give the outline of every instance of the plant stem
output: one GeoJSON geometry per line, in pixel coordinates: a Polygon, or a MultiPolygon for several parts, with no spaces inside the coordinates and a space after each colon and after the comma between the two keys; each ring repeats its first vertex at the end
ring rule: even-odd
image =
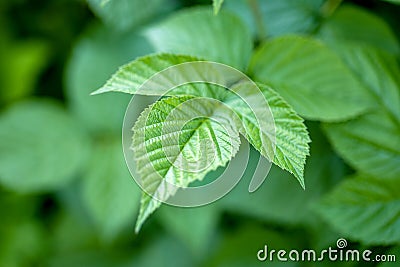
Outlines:
{"type": "Polygon", "coordinates": [[[257,32],[258,37],[259,41],[266,39],[267,35],[267,31],[263,21],[262,14],[259,5],[258,0],[248,0],[248,3],[250,7],[256,24],[257,32]]]}

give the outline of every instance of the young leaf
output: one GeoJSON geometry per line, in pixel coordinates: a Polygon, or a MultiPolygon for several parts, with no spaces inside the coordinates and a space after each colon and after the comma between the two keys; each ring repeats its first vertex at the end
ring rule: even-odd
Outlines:
{"type": "Polygon", "coordinates": [[[398,227],[400,223],[400,208],[399,204],[400,198],[400,192],[398,189],[400,185],[399,179],[395,180],[376,180],[363,175],[359,175],[344,182],[325,198],[321,202],[317,207],[317,211],[337,229],[343,234],[354,240],[361,241],[367,244],[391,244],[398,243],[400,239],[400,228],[398,227]]]}
{"type": "Polygon", "coordinates": [[[113,240],[123,230],[128,227],[134,218],[137,211],[137,203],[140,197],[140,190],[133,182],[125,163],[119,140],[107,140],[102,143],[96,144],[89,167],[83,179],[83,200],[104,241],[109,242],[113,240]]]}
{"type": "Polygon", "coordinates": [[[195,180],[202,180],[206,174],[220,166],[224,166],[238,151],[240,142],[239,133],[233,124],[235,120],[234,116],[215,108],[215,102],[201,101],[195,98],[182,96],[163,99],[158,101],[143,112],[135,124],[132,147],[141,185],[146,192],[142,196],[140,211],[135,230],[138,231],[148,216],[161,205],[160,200],[165,200],[175,193],[176,189],[171,188],[169,184],[173,184],[180,187],[186,187],[195,180]]]}
{"type": "MultiPolygon", "coordinates": [[[[310,140],[301,118],[297,116],[293,109],[275,92],[270,87],[258,83],[261,93],[248,90],[246,83],[237,85],[231,88],[237,94],[228,94],[228,90],[221,94],[215,93],[221,91],[214,86],[212,91],[208,90],[209,87],[204,88],[198,83],[169,91],[167,95],[190,95],[199,97],[202,96],[213,98],[222,101],[239,116],[242,122],[243,129],[242,133],[259,152],[265,157],[272,161],[280,167],[294,174],[304,188],[303,171],[306,157],[308,154],[308,143],[310,140]],[[274,117],[275,127],[275,133],[270,133],[271,129],[261,127],[254,116],[253,110],[237,95],[245,94],[247,98],[258,98],[263,95],[269,106],[274,117]],[[276,151],[273,158],[271,158],[272,152],[271,147],[272,143],[276,143],[276,151]],[[271,141],[271,134],[276,137],[271,141]]],[[[192,57],[180,55],[166,54],[158,54],[139,58],[119,69],[105,85],[94,93],[99,93],[116,91],[134,94],[158,95],[163,94],[155,88],[137,91],[141,85],[148,79],[158,72],[171,66],[187,62],[199,61],[199,59],[192,57]]],[[[186,73],[174,73],[176,81],[178,75],[185,77],[186,73]]],[[[267,114],[262,114],[264,121],[270,120],[267,114]]],[[[202,69],[190,69],[194,72],[200,73],[202,69]]],[[[168,76],[163,81],[169,83],[168,76]]],[[[195,76],[201,76],[199,73],[195,76]]]]}
{"type": "Polygon", "coordinates": [[[367,114],[359,118],[345,123],[325,125],[326,132],[337,151],[345,159],[356,169],[379,178],[397,178],[400,171],[400,143],[399,139],[400,133],[400,69],[395,59],[387,54],[367,47],[363,48],[350,46],[345,46],[341,51],[346,62],[354,71],[369,90],[376,101],[376,106],[374,110],[367,114]]]}
{"type": "Polygon", "coordinates": [[[225,1],[223,0],[213,0],[213,5],[214,13],[216,16],[219,12],[221,8],[222,4],[225,1]]]}
{"type": "Polygon", "coordinates": [[[326,42],[333,45],[342,43],[344,41],[363,45],[367,44],[387,51],[396,54],[400,53],[400,47],[397,38],[387,23],[382,19],[374,14],[362,9],[359,7],[344,5],[337,10],[332,17],[328,18],[322,25],[317,35],[326,42]]]}
{"type": "Polygon", "coordinates": [[[0,183],[7,188],[20,192],[33,192],[53,190],[60,188],[71,180],[85,163],[88,155],[88,140],[77,124],[64,110],[58,103],[46,100],[31,100],[16,104],[2,114],[0,118],[0,183]]]}
{"type": "Polygon", "coordinates": [[[135,60],[119,68],[117,72],[99,89],[91,94],[98,94],[108,92],[122,92],[132,94],[159,95],[155,92],[147,91],[143,91],[137,92],[137,91],[143,83],[155,74],[172,66],[188,62],[199,61],[200,59],[191,56],[168,54],[156,54],[138,58],[135,60]]]}
{"type": "Polygon", "coordinates": [[[252,42],[251,35],[246,27],[239,18],[230,13],[222,11],[218,16],[214,16],[210,9],[198,8],[180,11],[166,20],[152,27],[146,31],[146,35],[157,51],[191,55],[203,58],[207,60],[215,61],[230,65],[241,70],[245,70],[252,51],[252,42]]]}
{"type": "Polygon", "coordinates": [[[336,54],[320,42],[309,38],[294,36],[287,36],[274,39],[266,43],[260,47],[253,56],[250,66],[250,74],[257,80],[259,80],[273,87],[302,116],[312,120],[335,121],[347,119],[363,113],[372,105],[372,101],[365,88],[360,84],[347,67],[336,54]]]}
{"type": "MultiPolygon", "coordinates": [[[[306,157],[309,153],[309,148],[308,143],[311,141],[308,135],[307,129],[303,123],[303,119],[298,116],[294,111],[279,95],[268,86],[261,84],[257,84],[266,100],[272,113],[275,126],[274,138],[275,148],[274,158],[271,160],[268,149],[268,141],[271,137],[270,129],[261,127],[253,113],[253,110],[241,99],[232,94],[223,101],[233,110],[234,110],[241,120],[244,130],[243,134],[249,141],[263,156],[272,161],[281,168],[293,174],[298,180],[302,187],[305,187],[303,174],[306,157]]],[[[238,92],[247,90],[245,88],[238,88],[246,85],[238,85],[231,90],[238,92]]],[[[253,97],[259,97],[257,94],[253,97]]]]}

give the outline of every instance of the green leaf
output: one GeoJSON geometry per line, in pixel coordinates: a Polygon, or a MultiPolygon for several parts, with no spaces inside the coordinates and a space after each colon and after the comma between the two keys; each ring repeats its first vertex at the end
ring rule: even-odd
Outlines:
{"type": "Polygon", "coordinates": [[[299,114],[311,120],[334,121],[342,120],[357,116],[371,107],[372,101],[369,95],[347,67],[336,54],[320,42],[306,37],[288,36],[274,39],[261,46],[254,55],[250,67],[250,75],[274,88],[299,114]]]}
{"type": "Polygon", "coordinates": [[[341,51],[345,60],[358,76],[361,81],[365,84],[374,98],[376,103],[374,110],[367,114],[357,119],[345,123],[325,125],[326,132],[331,141],[338,152],[344,158],[356,169],[369,174],[378,178],[397,178],[400,171],[400,143],[399,139],[400,133],[400,69],[396,61],[396,59],[385,53],[366,47],[365,48],[349,46],[345,46],[341,51]]]}
{"type": "Polygon", "coordinates": [[[295,1],[289,0],[270,0],[266,1],[262,0],[256,0],[252,1],[246,0],[236,0],[232,1],[227,1],[224,5],[225,10],[228,10],[233,12],[241,18],[247,25],[254,35],[261,25],[265,33],[262,35],[273,36],[277,36],[292,33],[310,33],[318,26],[321,6],[322,6],[325,0],[299,0],[295,1]],[[249,2],[255,2],[256,6],[255,5],[256,10],[253,10],[249,2]],[[260,21],[258,22],[256,17],[253,12],[258,12],[260,21]]]}
{"type": "Polygon", "coordinates": [[[151,88],[155,91],[137,91],[143,83],[147,81],[151,77],[159,72],[168,68],[182,63],[198,61],[201,60],[195,57],[182,55],[166,54],[156,54],[152,55],[141,57],[134,60],[119,68],[117,72],[99,89],[91,94],[98,94],[108,92],[122,92],[132,94],[159,95],[163,93],[156,92],[157,88],[151,88]]]}
{"type": "MultiPolygon", "coordinates": [[[[298,180],[302,187],[305,187],[303,175],[306,156],[309,155],[309,148],[308,143],[311,141],[306,128],[303,123],[303,119],[298,116],[294,111],[277,93],[267,86],[259,83],[258,85],[267,102],[272,113],[275,125],[275,150],[274,157],[272,161],[281,168],[293,174],[298,180]]],[[[267,159],[271,158],[268,150],[270,137],[271,135],[270,129],[266,129],[260,126],[250,107],[245,104],[241,98],[232,95],[223,101],[233,110],[234,110],[241,120],[244,130],[243,134],[256,149],[267,159]]],[[[237,92],[246,92],[245,85],[240,85],[231,89],[237,92]]],[[[258,97],[256,94],[252,97],[258,97]]]]}
{"type": "Polygon", "coordinates": [[[240,144],[239,133],[235,128],[233,116],[215,109],[215,102],[204,102],[191,97],[172,97],[158,101],[143,112],[135,124],[132,147],[142,188],[147,192],[142,195],[141,206],[136,228],[137,232],[149,215],[161,205],[160,200],[165,200],[176,192],[169,189],[168,182],[180,187],[186,187],[195,180],[202,180],[206,174],[220,166],[224,166],[237,152],[240,144]],[[184,125],[179,124],[185,120],[190,121],[184,125]],[[163,127],[164,123],[168,123],[168,127],[163,127]],[[168,116],[173,111],[173,117],[168,116]],[[214,119],[223,124],[217,123],[214,119]]]}
{"type": "Polygon", "coordinates": [[[387,23],[379,17],[359,7],[344,5],[337,10],[332,17],[328,18],[322,25],[317,35],[326,42],[332,45],[339,44],[343,42],[351,42],[355,44],[366,44],[397,54],[400,52],[400,45],[395,35],[387,23]]]}
{"type": "MultiPolygon", "coordinates": [[[[197,83],[176,88],[166,94],[170,96],[177,95],[190,95],[199,97],[202,96],[217,99],[223,102],[238,115],[242,122],[243,130],[241,132],[260,153],[265,157],[269,159],[282,168],[294,174],[302,186],[304,186],[303,171],[306,157],[308,154],[308,142],[310,141],[305,127],[303,121],[283,99],[269,87],[258,83],[258,85],[268,104],[274,117],[275,125],[275,132],[272,134],[270,129],[266,128],[261,129],[252,109],[239,97],[234,94],[229,94],[226,90],[221,94],[216,92],[220,92],[217,87],[212,87],[215,92],[209,90],[197,83]],[[272,155],[271,142],[276,143],[276,150],[273,160],[272,155]],[[271,140],[271,133],[274,137],[275,140],[271,140]]],[[[169,67],[186,62],[198,61],[199,59],[189,56],[166,54],[158,54],[140,58],[120,68],[105,85],[94,93],[99,93],[115,91],[133,94],[162,95],[163,89],[152,88],[146,87],[138,92],[138,90],[143,83],[155,74],[169,67]]],[[[238,95],[246,95],[247,99],[258,98],[262,95],[254,95],[259,92],[250,91],[245,87],[249,85],[245,83],[230,88],[238,95]]],[[[189,75],[193,75],[196,71],[196,76],[202,77],[200,66],[195,66],[194,68],[182,69],[180,73],[174,73],[175,80],[183,79],[189,75]]],[[[217,76],[223,76],[219,68],[212,72],[217,76]]],[[[165,83],[170,83],[170,77],[166,77],[162,74],[164,78],[160,79],[165,83]]],[[[268,114],[263,114],[265,121],[269,121],[268,114]]],[[[165,87],[165,85],[160,85],[159,88],[165,87]]],[[[227,82],[222,77],[222,82],[227,82]]]]}
{"type": "Polygon", "coordinates": [[[82,199],[102,236],[103,240],[107,242],[111,241],[116,237],[124,230],[128,228],[133,220],[137,211],[137,203],[140,197],[140,189],[137,187],[125,165],[121,144],[119,139],[106,140],[101,143],[97,143],[93,152],[91,162],[85,175],[83,181],[83,194],[82,199]]]}
{"type": "Polygon", "coordinates": [[[152,27],[146,31],[146,35],[157,51],[191,55],[203,58],[207,60],[215,61],[230,65],[241,70],[245,69],[251,56],[252,46],[252,41],[251,36],[248,30],[239,18],[232,14],[224,11],[220,12],[219,16],[214,16],[211,10],[207,8],[194,8],[178,12],[164,21],[152,27]]]}
{"type": "Polygon", "coordinates": [[[87,0],[90,7],[96,15],[102,19],[105,23],[113,27],[118,30],[126,31],[147,21],[151,18],[156,16],[160,14],[162,10],[171,5],[164,0],[147,0],[145,5],[141,0],[87,0]]]}
{"type": "Polygon", "coordinates": [[[0,183],[10,189],[21,192],[28,192],[45,191],[58,189],[74,178],[77,173],[85,163],[88,155],[88,140],[76,123],[64,110],[58,103],[46,100],[32,100],[17,103],[4,112],[0,118],[0,183]]]}
{"type": "Polygon", "coordinates": [[[120,133],[122,126],[123,117],[130,98],[130,96],[109,94],[94,97],[90,96],[90,92],[102,85],[107,78],[121,65],[132,60],[138,56],[151,52],[149,45],[143,38],[134,33],[124,34],[125,35],[117,34],[103,28],[96,27],[89,30],[77,44],[74,50],[66,71],[66,94],[68,98],[69,106],[74,114],[81,122],[83,126],[87,128],[95,135],[107,133],[120,133]]]}
{"type": "Polygon", "coordinates": [[[325,198],[321,202],[318,206],[317,211],[340,232],[350,238],[368,244],[377,244],[383,245],[399,243],[400,238],[400,204],[400,192],[398,189],[400,186],[399,180],[376,180],[363,175],[359,175],[344,182],[325,198]]]}
{"type": "Polygon", "coordinates": [[[219,12],[221,8],[222,4],[225,1],[223,0],[213,0],[213,5],[214,13],[216,16],[219,12]]]}

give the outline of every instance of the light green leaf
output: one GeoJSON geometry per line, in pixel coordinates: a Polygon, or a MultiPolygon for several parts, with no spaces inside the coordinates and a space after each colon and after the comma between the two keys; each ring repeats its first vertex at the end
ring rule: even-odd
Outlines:
{"type": "Polygon", "coordinates": [[[326,132],[331,141],[338,152],[344,158],[356,169],[369,174],[378,178],[397,178],[400,171],[400,84],[400,69],[396,61],[396,59],[382,52],[368,48],[345,46],[341,51],[345,60],[363,82],[369,90],[371,94],[375,99],[376,105],[375,109],[369,113],[359,118],[345,123],[325,125],[326,132]]]}
{"type": "Polygon", "coordinates": [[[321,202],[318,206],[317,211],[331,224],[346,237],[369,244],[376,244],[383,245],[400,243],[400,204],[400,192],[398,189],[400,186],[399,180],[378,180],[359,175],[344,182],[325,198],[321,202]]]}
{"type": "Polygon", "coordinates": [[[151,77],[157,73],[168,68],[182,63],[198,61],[201,60],[195,57],[182,55],[166,54],[156,54],[138,58],[131,62],[119,68],[117,72],[99,89],[91,94],[98,94],[106,92],[122,92],[131,94],[160,95],[160,93],[157,94],[157,88],[154,88],[154,92],[148,91],[143,91],[137,92],[141,85],[151,77]]]}
{"type": "Polygon", "coordinates": [[[66,93],[71,110],[82,123],[83,126],[87,128],[96,135],[100,133],[120,133],[125,110],[130,98],[130,96],[109,94],[94,97],[90,96],[90,92],[101,86],[106,79],[121,65],[132,60],[138,56],[151,52],[149,45],[143,38],[134,33],[131,33],[123,35],[117,34],[103,28],[95,27],[94,29],[90,29],[77,44],[74,50],[66,71],[66,93]]]}
{"type": "MultiPolygon", "coordinates": [[[[305,187],[303,175],[306,156],[309,155],[309,148],[308,143],[311,141],[306,128],[303,123],[303,119],[298,116],[294,111],[277,93],[267,86],[259,83],[258,85],[267,102],[272,113],[275,125],[275,150],[274,157],[272,161],[281,168],[293,174],[298,180],[302,187],[305,187]]],[[[256,118],[253,113],[252,109],[243,102],[240,98],[236,97],[232,94],[223,101],[233,110],[234,110],[241,120],[244,130],[244,135],[255,148],[266,158],[271,159],[267,147],[268,141],[271,137],[270,129],[265,129],[259,125],[256,118]]],[[[244,86],[242,84],[231,89],[234,91],[240,91],[244,92],[246,88],[237,89],[244,86]]],[[[254,97],[260,97],[255,94],[254,97]]]]}
{"type": "Polygon", "coordinates": [[[73,178],[85,163],[88,155],[88,140],[76,123],[64,110],[58,103],[46,100],[32,100],[15,104],[0,116],[0,183],[10,189],[21,192],[30,192],[54,190],[63,186],[73,178]]]}
{"type": "Polygon", "coordinates": [[[223,0],[213,0],[213,5],[214,13],[216,16],[219,12],[221,8],[222,4],[225,1],[223,0]]]}
{"type": "Polygon", "coordinates": [[[234,126],[234,117],[215,108],[215,102],[203,101],[189,97],[173,97],[160,100],[144,111],[135,124],[132,147],[142,188],[147,192],[142,195],[141,206],[136,228],[137,232],[149,215],[161,205],[160,200],[165,200],[176,192],[171,188],[168,183],[181,187],[186,187],[195,180],[202,180],[206,174],[220,166],[224,166],[237,152],[240,144],[239,133],[234,126]],[[183,125],[179,123],[186,120],[190,121],[183,125]],[[162,127],[167,123],[169,127],[162,127]],[[172,117],[168,116],[173,112],[172,117]]]}
{"type": "Polygon", "coordinates": [[[103,143],[96,144],[88,171],[84,176],[83,185],[83,200],[89,213],[93,219],[104,241],[110,242],[124,230],[129,228],[130,224],[134,219],[137,212],[137,203],[140,197],[140,190],[133,180],[125,164],[121,145],[119,139],[111,140],[104,140],[103,143]]]}
{"type": "Polygon", "coordinates": [[[292,33],[308,33],[313,31],[317,26],[319,22],[320,9],[324,2],[324,0],[270,0],[266,1],[262,0],[235,0],[233,1],[227,1],[223,4],[225,9],[233,12],[241,18],[251,30],[253,34],[261,30],[265,31],[260,35],[275,36],[292,33]],[[257,18],[254,14],[254,12],[258,13],[261,21],[257,21],[257,18]],[[253,8],[250,3],[256,3],[253,8]],[[263,29],[256,29],[261,27],[263,29]]]}
{"type": "Polygon", "coordinates": [[[346,5],[339,8],[332,17],[328,18],[322,25],[317,35],[322,39],[333,46],[336,44],[344,42],[351,42],[357,44],[368,44],[392,53],[398,54],[400,51],[400,45],[395,35],[386,22],[379,17],[359,7],[346,5]]]}
{"type": "Polygon", "coordinates": [[[311,120],[334,121],[347,119],[363,113],[373,104],[369,95],[347,67],[336,54],[320,42],[309,38],[294,36],[287,36],[274,39],[261,46],[254,55],[250,67],[250,76],[271,86],[301,115],[311,120]]]}
{"type": "Polygon", "coordinates": [[[217,16],[213,15],[212,10],[203,8],[196,8],[181,11],[168,18],[168,19],[152,27],[146,31],[146,35],[157,51],[191,55],[203,58],[207,60],[220,62],[237,68],[241,70],[245,70],[252,51],[252,41],[251,36],[247,28],[240,19],[230,13],[223,11],[217,16]]]}
{"type": "Polygon", "coordinates": [[[113,27],[118,30],[124,31],[128,30],[145,22],[151,18],[161,13],[163,9],[170,6],[169,2],[165,0],[146,0],[146,4],[143,4],[143,1],[139,0],[87,0],[88,4],[95,14],[99,17],[107,24],[113,27]]]}
{"type": "MultiPolygon", "coordinates": [[[[199,97],[202,96],[217,99],[223,102],[238,115],[242,122],[243,129],[242,133],[259,152],[265,157],[272,160],[276,164],[294,175],[304,187],[303,172],[306,157],[308,154],[308,142],[310,141],[305,127],[303,121],[283,99],[269,87],[258,83],[261,93],[250,91],[245,87],[249,84],[240,84],[231,88],[236,94],[245,95],[247,99],[258,98],[263,94],[274,117],[275,127],[275,133],[270,133],[271,129],[261,128],[251,108],[239,97],[234,94],[228,94],[228,91],[219,92],[222,90],[214,86],[211,91],[197,83],[177,88],[167,93],[167,95],[190,95],[199,97]],[[271,143],[276,143],[276,150],[273,160],[271,157],[271,143]],[[275,136],[275,140],[271,140],[271,135],[275,136]]],[[[94,93],[99,93],[115,91],[123,92],[133,94],[159,95],[163,94],[161,89],[147,87],[139,92],[137,91],[143,83],[155,74],[171,66],[187,62],[199,61],[199,59],[192,57],[180,55],[166,54],[157,54],[140,58],[120,68],[105,85],[94,93]]],[[[195,66],[194,68],[182,69],[180,73],[174,73],[176,80],[182,80],[177,76],[185,77],[189,75],[195,75],[201,77],[201,70],[199,66],[195,66]]],[[[171,78],[164,75],[162,81],[169,84],[171,78]]],[[[225,73],[218,73],[219,69],[217,69],[213,72],[216,76],[221,75],[222,77],[225,73]]],[[[263,114],[267,116],[264,120],[268,120],[268,114],[263,114]]],[[[165,85],[160,85],[159,88],[165,87],[165,85]]],[[[225,83],[224,79],[220,79],[225,83]]]]}

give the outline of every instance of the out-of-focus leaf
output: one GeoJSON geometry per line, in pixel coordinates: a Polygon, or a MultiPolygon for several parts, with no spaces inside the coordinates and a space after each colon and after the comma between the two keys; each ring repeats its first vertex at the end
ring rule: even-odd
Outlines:
{"type": "Polygon", "coordinates": [[[213,0],[213,5],[214,13],[216,16],[219,12],[224,1],[225,0],[213,0]]]}
{"type": "Polygon", "coordinates": [[[300,115],[312,120],[335,121],[347,119],[363,113],[372,106],[372,100],[367,91],[358,81],[354,75],[335,53],[318,41],[309,38],[294,36],[286,36],[277,38],[267,42],[254,54],[250,67],[250,75],[274,88],[300,115]]]}
{"type": "MultiPolygon", "coordinates": [[[[309,124],[309,128],[312,140],[311,147],[310,156],[305,167],[305,172],[306,190],[304,190],[292,182],[292,177],[287,173],[274,166],[273,165],[263,185],[256,191],[252,193],[247,192],[248,184],[256,168],[257,160],[259,157],[258,152],[251,150],[249,163],[243,178],[233,190],[220,201],[221,207],[235,214],[242,214],[272,222],[281,223],[288,225],[302,225],[313,226],[316,222],[314,218],[310,215],[310,206],[340,180],[345,172],[345,168],[343,163],[330,148],[328,143],[316,124],[309,124]],[[264,203],[261,205],[256,205],[253,203],[264,203]]],[[[237,166],[239,174],[244,166],[237,166]]],[[[262,166],[269,163],[265,161],[261,161],[262,166]]],[[[243,152],[239,150],[238,155],[243,152]]]]}
{"type": "Polygon", "coordinates": [[[134,33],[123,35],[119,35],[106,30],[102,28],[97,28],[88,32],[76,46],[74,50],[66,72],[66,85],[67,89],[66,93],[70,102],[69,104],[72,110],[85,127],[89,129],[95,134],[102,134],[110,132],[119,133],[121,130],[124,113],[130,98],[129,96],[108,94],[110,95],[90,96],[91,92],[102,85],[119,66],[133,59],[138,56],[151,52],[149,45],[143,38],[134,33]]]}
{"type": "Polygon", "coordinates": [[[170,8],[171,4],[168,0],[146,0],[146,3],[140,0],[87,0],[89,5],[96,15],[100,17],[104,22],[118,30],[125,31],[146,22],[151,18],[161,13],[166,7],[170,8]]]}
{"type": "Polygon", "coordinates": [[[169,231],[185,243],[192,252],[192,254],[200,258],[204,257],[208,251],[208,249],[214,240],[213,237],[216,233],[217,229],[218,216],[218,212],[215,203],[196,208],[185,208],[168,206],[166,205],[162,206],[158,212],[158,217],[162,225],[169,231]]]}
{"type": "Polygon", "coordinates": [[[259,13],[263,29],[268,36],[277,36],[292,33],[308,33],[314,30],[317,26],[319,22],[320,10],[324,0],[298,0],[294,1],[290,0],[237,0],[226,1],[224,8],[237,14],[247,25],[254,35],[257,31],[257,27],[260,27],[253,12],[259,13]],[[255,4],[254,8],[248,3],[254,2],[255,4]]]}
{"type": "Polygon", "coordinates": [[[134,219],[137,212],[140,194],[140,190],[132,178],[125,164],[121,145],[119,140],[104,140],[100,143],[96,144],[88,170],[83,179],[83,201],[101,234],[105,241],[111,241],[124,230],[133,226],[134,219]]]}
{"type": "Polygon", "coordinates": [[[399,180],[381,180],[373,179],[363,175],[359,175],[344,182],[319,203],[317,210],[325,219],[339,231],[347,237],[368,244],[395,244],[400,242],[400,230],[399,226],[400,222],[400,208],[399,204],[400,198],[400,192],[398,189],[400,186],[399,180]]]}
{"type": "Polygon", "coordinates": [[[356,169],[369,174],[378,178],[398,178],[400,171],[400,75],[400,69],[395,59],[387,54],[373,49],[349,46],[345,46],[341,51],[346,62],[354,71],[369,90],[375,100],[376,106],[374,110],[367,114],[357,119],[343,123],[325,125],[326,132],[331,141],[338,152],[345,159],[356,169]]]}
{"type": "Polygon", "coordinates": [[[57,103],[46,100],[31,100],[15,104],[0,116],[0,182],[6,187],[16,191],[23,192],[44,191],[58,189],[74,178],[77,173],[86,162],[88,151],[88,143],[86,137],[81,131],[77,124],[57,103]]]}
{"type": "Polygon", "coordinates": [[[396,37],[393,32],[384,20],[374,14],[362,9],[358,7],[346,5],[339,8],[332,17],[328,18],[322,25],[317,35],[325,41],[333,45],[336,43],[347,42],[352,42],[356,44],[368,44],[381,49],[385,50],[389,52],[398,54],[400,51],[400,45],[396,37]]]}
{"type": "Polygon", "coordinates": [[[46,43],[41,41],[31,41],[19,42],[8,40],[4,46],[0,46],[0,54],[1,58],[0,65],[0,85],[2,89],[0,91],[0,101],[5,103],[19,99],[32,93],[39,74],[43,69],[47,62],[48,58],[48,47],[46,43]]]}
{"type": "Polygon", "coordinates": [[[215,17],[210,8],[192,8],[176,13],[164,21],[146,30],[146,35],[157,51],[191,55],[203,58],[207,60],[216,61],[244,70],[246,67],[252,51],[252,44],[251,35],[247,28],[238,17],[223,10],[215,17]]]}
{"type": "Polygon", "coordinates": [[[175,193],[168,185],[168,183],[181,187],[186,187],[192,182],[203,179],[206,174],[220,166],[224,166],[238,151],[240,143],[239,132],[235,123],[235,117],[231,114],[215,108],[215,102],[203,101],[187,96],[173,97],[160,100],[145,110],[137,120],[133,129],[133,139],[132,148],[134,152],[134,158],[141,185],[145,191],[142,195],[140,211],[136,226],[136,232],[140,229],[145,220],[161,205],[160,199],[166,200],[175,193]],[[186,121],[184,125],[179,123],[186,121]],[[164,128],[164,124],[169,126],[164,128]]]}

